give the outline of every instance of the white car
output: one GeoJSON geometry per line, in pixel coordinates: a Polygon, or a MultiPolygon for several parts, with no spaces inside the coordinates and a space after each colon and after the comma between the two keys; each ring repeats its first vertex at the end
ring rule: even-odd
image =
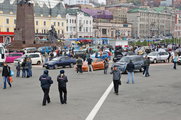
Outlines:
{"type": "Polygon", "coordinates": [[[19,58],[14,60],[15,67],[18,63],[19,61],[21,65],[25,57],[27,57],[31,58],[32,64],[38,64],[39,65],[43,63],[43,58],[40,53],[28,53],[19,58]]]}
{"type": "Polygon", "coordinates": [[[153,52],[149,53],[147,57],[149,57],[151,62],[155,63],[159,62],[163,62],[161,61],[166,62],[167,62],[169,55],[169,53],[167,52],[153,52]]]}

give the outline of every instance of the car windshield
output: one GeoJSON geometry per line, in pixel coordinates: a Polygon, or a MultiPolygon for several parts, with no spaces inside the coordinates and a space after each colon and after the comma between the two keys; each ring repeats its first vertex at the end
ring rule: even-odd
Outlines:
{"type": "Polygon", "coordinates": [[[129,57],[125,57],[121,58],[120,62],[129,62],[131,58],[129,57]]]}
{"type": "Polygon", "coordinates": [[[60,57],[56,57],[58,58],[54,58],[50,61],[56,61],[60,60],[60,57]]]}
{"type": "Polygon", "coordinates": [[[152,52],[152,53],[147,54],[150,56],[157,56],[157,53],[156,52],[152,52]]]}

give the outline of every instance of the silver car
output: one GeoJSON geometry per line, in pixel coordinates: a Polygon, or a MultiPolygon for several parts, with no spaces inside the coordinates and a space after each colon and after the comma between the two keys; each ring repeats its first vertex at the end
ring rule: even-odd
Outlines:
{"type": "Polygon", "coordinates": [[[151,62],[154,63],[163,62],[167,62],[169,55],[169,53],[167,52],[152,52],[150,53],[149,53],[147,57],[149,57],[151,62]]]}

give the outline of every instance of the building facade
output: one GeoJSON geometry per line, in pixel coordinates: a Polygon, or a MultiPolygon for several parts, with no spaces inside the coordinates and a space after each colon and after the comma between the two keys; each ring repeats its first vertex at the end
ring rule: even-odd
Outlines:
{"type": "Polygon", "coordinates": [[[150,9],[146,8],[140,8],[132,9],[128,11],[128,23],[131,23],[132,25],[132,37],[137,38],[148,38],[162,36],[168,36],[173,35],[174,26],[175,22],[175,15],[169,9],[166,13],[165,11],[167,11],[164,9],[165,7],[161,8],[154,8],[150,9]]]}
{"type": "Polygon", "coordinates": [[[83,4],[89,4],[89,0],[64,0],[64,3],[70,5],[83,4]]]}
{"type": "Polygon", "coordinates": [[[181,38],[181,11],[176,11],[175,20],[174,34],[174,38],[181,38]]]}
{"type": "MultiPolygon", "coordinates": [[[[50,7],[48,3],[39,4],[38,1],[34,3],[35,19],[35,31],[36,35],[35,40],[42,39],[47,39],[47,34],[53,24],[57,32],[59,38],[66,38],[66,23],[65,12],[65,8],[62,2],[55,2],[55,4],[52,0],[52,6],[50,7]],[[42,37],[37,37],[40,36],[42,37]]],[[[16,1],[5,0],[0,2],[0,32],[7,33],[7,36],[3,34],[4,38],[9,37],[8,34],[14,32],[16,25],[16,1]]],[[[6,40],[1,40],[4,41],[6,40]]]]}
{"type": "Polygon", "coordinates": [[[87,14],[80,10],[76,9],[67,9],[66,20],[67,18],[67,31],[66,29],[68,37],[69,38],[77,38],[92,37],[93,33],[93,17],[87,14]]]}
{"type": "Polygon", "coordinates": [[[127,3],[127,0],[106,0],[106,5],[113,5],[123,3],[127,3]]]}

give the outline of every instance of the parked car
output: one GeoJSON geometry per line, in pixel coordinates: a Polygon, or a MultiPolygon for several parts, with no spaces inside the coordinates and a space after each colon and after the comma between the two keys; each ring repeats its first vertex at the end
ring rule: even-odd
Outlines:
{"type": "Polygon", "coordinates": [[[45,54],[45,52],[49,54],[53,49],[51,46],[45,46],[43,47],[39,47],[38,50],[41,54],[45,54]]]}
{"type": "Polygon", "coordinates": [[[4,60],[8,63],[13,63],[15,59],[19,58],[24,55],[22,54],[24,53],[20,53],[14,52],[12,53],[8,53],[6,56],[6,60],[4,60]]]}
{"type": "MultiPolygon", "coordinates": [[[[93,71],[98,70],[103,70],[104,68],[104,60],[102,59],[94,59],[92,63],[93,71]]],[[[88,66],[87,62],[84,62],[82,68],[83,71],[86,72],[88,71],[88,66]]]]}
{"type": "MultiPolygon", "coordinates": [[[[97,58],[99,58],[104,59],[109,57],[108,52],[103,52],[101,57],[100,55],[100,52],[98,52],[98,54],[97,58]]],[[[91,55],[91,58],[95,58],[96,54],[97,53],[95,53],[91,55]]]]}
{"type": "Polygon", "coordinates": [[[168,56],[169,58],[169,53],[167,52],[153,52],[149,53],[147,57],[149,57],[151,62],[153,63],[162,62],[167,62],[168,56]]]}
{"type": "Polygon", "coordinates": [[[56,69],[60,67],[61,65],[63,67],[70,66],[71,69],[74,65],[75,63],[76,65],[76,59],[71,58],[67,56],[63,56],[54,58],[50,61],[49,61],[42,66],[45,67],[47,69],[56,69]]]}
{"type": "Polygon", "coordinates": [[[179,55],[177,64],[180,65],[181,65],[181,55],[180,57],[179,55]]]}
{"type": "Polygon", "coordinates": [[[26,57],[27,57],[31,58],[32,64],[38,64],[39,65],[43,63],[43,59],[40,53],[28,53],[26,54],[21,57],[14,60],[14,64],[17,65],[19,61],[21,65],[22,63],[25,58],[26,57]]]}
{"type": "Polygon", "coordinates": [[[84,58],[86,55],[86,51],[82,50],[74,50],[74,57],[77,58],[79,57],[84,58]]]}
{"type": "Polygon", "coordinates": [[[119,61],[112,65],[111,69],[115,66],[119,67],[117,68],[119,69],[123,72],[121,73],[126,73],[126,69],[127,65],[130,61],[131,60],[132,60],[134,65],[135,65],[135,70],[139,70],[141,73],[142,69],[142,68],[144,64],[144,58],[142,56],[138,55],[132,55],[130,56],[126,56],[122,57],[119,61]]]}
{"type": "Polygon", "coordinates": [[[22,50],[26,53],[33,53],[37,52],[37,51],[36,47],[27,47],[29,48],[25,48],[22,50]]]}

